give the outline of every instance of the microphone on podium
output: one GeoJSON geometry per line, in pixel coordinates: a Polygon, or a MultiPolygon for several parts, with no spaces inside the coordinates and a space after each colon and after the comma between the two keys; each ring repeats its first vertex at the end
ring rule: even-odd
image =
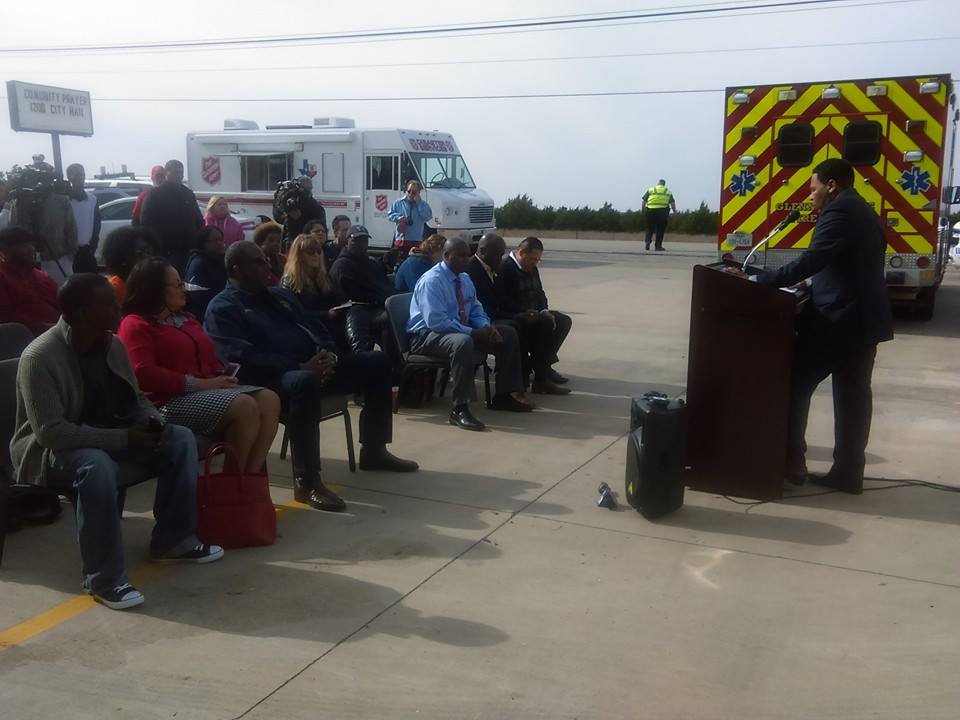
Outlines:
{"type": "Polygon", "coordinates": [[[752,249],[745,259],[741,267],[741,271],[745,272],[750,261],[757,251],[771,240],[776,234],[780,232],[792,223],[799,219],[801,214],[799,210],[793,209],[781,223],[780,223],[759,243],[752,249]]]}

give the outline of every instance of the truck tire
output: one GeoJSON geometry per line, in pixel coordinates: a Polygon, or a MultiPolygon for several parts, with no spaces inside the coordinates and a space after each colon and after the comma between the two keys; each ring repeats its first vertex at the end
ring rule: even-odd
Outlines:
{"type": "Polygon", "coordinates": [[[914,312],[914,316],[916,320],[925,322],[932,320],[934,313],[937,287],[933,287],[921,292],[918,296],[914,312]]]}

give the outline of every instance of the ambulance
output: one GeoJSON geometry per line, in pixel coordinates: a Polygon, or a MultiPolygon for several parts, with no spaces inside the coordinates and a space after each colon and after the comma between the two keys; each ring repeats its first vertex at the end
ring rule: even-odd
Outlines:
{"type": "Polygon", "coordinates": [[[940,75],[726,88],[718,251],[721,258],[740,261],[794,209],[802,213],[798,222],[777,234],[750,263],[775,269],[791,261],[809,246],[817,217],[808,198],[811,170],[826,158],[843,157],[852,163],[856,171],[856,190],[871,204],[880,217],[886,237],[885,274],[892,302],[912,304],[919,319],[932,318],[936,292],[944,273],[950,247],[950,204],[960,201],[953,177],[955,139],[960,117],[950,75],[940,75]]]}
{"type": "Polygon", "coordinates": [[[261,129],[256,122],[245,120],[225,120],[223,130],[190,132],[186,135],[188,184],[202,203],[214,194],[227,198],[232,210],[244,215],[272,217],[273,193],[279,181],[305,176],[312,179],[313,194],[326,211],[328,226],[339,213],[348,216],[353,224],[364,224],[371,234],[371,247],[391,247],[396,227],[387,217],[391,203],[402,195],[402,189],[410,179],[420,180],[424,189],[422,195],[434,213],[427,227],[450,236],[461,234],[475,244],[482,234],[494,228],[494,204],[490,195],[477,187],[452,134],[404,129],[361,129],[349,118],[316,118],[311,125],[268,125],[261,129]]]}

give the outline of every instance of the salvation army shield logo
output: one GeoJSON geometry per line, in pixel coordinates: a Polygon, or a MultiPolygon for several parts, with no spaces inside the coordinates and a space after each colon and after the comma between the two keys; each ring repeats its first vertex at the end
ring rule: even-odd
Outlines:
{"type": "Polygon", "coordinates": [[[216,156],[202,158],[202,166],[201,175],[204,181],[209,185],[214,185],[219,183],[221,179],[220,158],[216,156]]]}
{"type": "Polygon", "coordinates": [[[377,194],[375,200],[375,204],[377,211],[383,212],[387,210],[387,196],[382,194],[377,194]]]}

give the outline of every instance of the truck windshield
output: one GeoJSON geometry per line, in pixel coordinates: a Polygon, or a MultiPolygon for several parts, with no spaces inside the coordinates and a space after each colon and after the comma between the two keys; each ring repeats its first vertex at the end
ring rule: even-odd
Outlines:
{"type": "Polygon", "coordinates": [[[410,153],[411,158],[426,188],[446,188],[453,189],[468,188],[473,189],[477,187],[461,155],[449,155],[418,153],[410,153]]]}

